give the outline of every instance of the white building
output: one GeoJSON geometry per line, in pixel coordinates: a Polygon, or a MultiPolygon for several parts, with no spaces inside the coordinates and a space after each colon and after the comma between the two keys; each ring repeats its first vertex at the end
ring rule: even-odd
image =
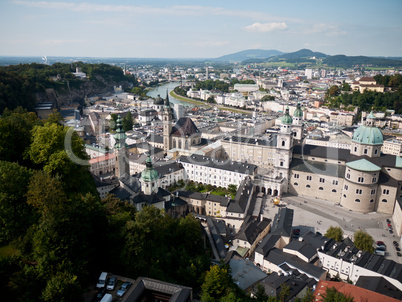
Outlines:
{"type": "Polygon", "coordinates": [[[230,161],[225,161],[206,157],[194,154],[190,156],[181,156],[177,161],[182,164],[185,170],[185,179],[221,187],[227,187],[232,184],[239,186],[243,179],[249,176],[253,177],[257,166],[252,164],[248,164],[230,161]]]}

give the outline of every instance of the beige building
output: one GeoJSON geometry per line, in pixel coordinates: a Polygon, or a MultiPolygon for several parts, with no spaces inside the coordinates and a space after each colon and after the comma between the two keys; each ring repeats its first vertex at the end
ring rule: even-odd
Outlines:
{"type": "Polygon", "coordinates": [[[391,138],[384,141],[381,151],[385,154],[389,154],[398,156],[402,156],[402,140],[397,139],[393,138],[391,138]]]}
{"type": "Polygon", "coordinates": [[[375,79],[372,77],[363,77],[358,81],[352,82],[351,89],[355,91],[360,91],[358,92],[362,93],[366,90],[371,91],[384,92],[384,86],[382,85],[377,85],[375,79]]]}

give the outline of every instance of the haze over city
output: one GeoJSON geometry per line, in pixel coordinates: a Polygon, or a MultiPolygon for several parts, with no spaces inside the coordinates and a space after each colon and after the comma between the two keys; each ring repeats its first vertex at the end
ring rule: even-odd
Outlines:
{"type": "Polygon", "coordinates": [[[1,45],[0,56],[70,56],[168,58],[213,58],[247,49],[276,49],[283,52],[293,52],[304,47],[331,55],[342,54],[353,56],[359,55],[370,56],[402,56],[402,2],[398,0],[372,1],[339,1],[335,2],[310,0],[281,2],[277,1],[154,1],[150,2],[121,0],[113,1],[98,0],[78,1],[38,1],[13,0],[0,3],[0,41],[1,45]]]}

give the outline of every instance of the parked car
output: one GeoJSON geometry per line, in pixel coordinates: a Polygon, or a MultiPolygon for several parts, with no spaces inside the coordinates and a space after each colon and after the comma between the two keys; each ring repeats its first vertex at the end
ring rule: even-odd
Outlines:
{"type": "Polygon", "coordinates": [[[98,280],[96,287],[99,288],[104,288],[106,286],[107,274],[106,272],[102,272],[98,280]]]}
{"type": "Polygon", "coordinates": [[[385,251],[383,250],[376,249],[374,253],[374,254],[382,256],[385,256],[385,251]]]}
{"type": "Polygon", "coordinates": [[[376,244],[377,246],[382,245],[386,246],[385,245],[383,241],[377,241],[376,244]]]}
{"type": "Polygon", "coordinates": [[[117,294],[116,295],[121,297],[122,296],[126,293],[127,290],[131,287],[132,283],[127,281],[128,282],[124,282],[121,286],[117,292],[117,294]]]}
{"type": "Polygon", "coordinates": [[[400,252],[402,250],[398,247],[395,247],[396,251],[400,252]]]}
{"type": "Polygon", "coordinates": [[[377,245],[376,249],[379,250],[385,251],[386,250],[386,246],[384,245],[377,245]]]}
{"type": "Polygon", "coordinates": [[[393,245],[396,246],[398,246],[399,245],[397,241],[393,241],[393,245]]]}
{"type": "Polygon", "coordinates": [[[402,254],[399,252],[397,252],[397,256],[400,257],[402,256],[402,254]]]}
{"type": "Polygon", "coordinates": [[[117,278],[116,276],[112,276],[109,280],[107,284],[107,290],[114,290],[115,287],[117,282],[117,278]]]}
{"type": "Polygon", "coordinates": [[[106,292],[106,287],[101,287],[103,288],[99,288],[95,296],[94,301],[97,302],[101,301],[101,300],[105,294],[106,292]]]}

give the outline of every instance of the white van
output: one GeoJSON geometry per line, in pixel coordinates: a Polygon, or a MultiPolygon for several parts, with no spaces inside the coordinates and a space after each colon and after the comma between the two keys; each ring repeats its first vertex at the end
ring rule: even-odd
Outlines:
{"type": "Polygon", "coordinates": [[[107,295],[106,293],[100,302],[112,302],[113,298],[113,297],[112,295],[107,293],[107,295]]]}
{"type": "Polygon", "coordinates": [[[107,276],[107,272],[102,272],[98,280],[96,287],[98,288],[102,288],[106,286],[107,276]]]}

